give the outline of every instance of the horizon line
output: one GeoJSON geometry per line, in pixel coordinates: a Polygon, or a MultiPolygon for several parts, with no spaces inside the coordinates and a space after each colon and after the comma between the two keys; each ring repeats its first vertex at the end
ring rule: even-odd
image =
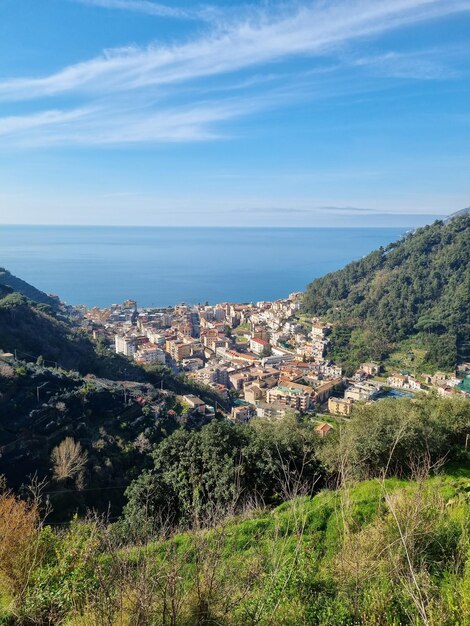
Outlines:
{"type": "MultiPolygon", "coordinates": [[[[401,228],[415,228],[417,227],[404,224],[390,225],[371,225],[352,225],[348,226],[326,225],[308,225],[302,226],[280,225],[271,225],[267,226],[261,225],[194,225],[187,226],[150,224],[48,224],[34,223],[26,224],[0,223],[0,228],[5,227],[40,227],[73,228],[135,228],[196,229],[200,230],[205,229],[289,229],[293,230],[310,229],[367,229],[388,228],[392,229],[401,228]]],[[[453,214],[438,214],[435,221],[448,217],[453,214]]]]}

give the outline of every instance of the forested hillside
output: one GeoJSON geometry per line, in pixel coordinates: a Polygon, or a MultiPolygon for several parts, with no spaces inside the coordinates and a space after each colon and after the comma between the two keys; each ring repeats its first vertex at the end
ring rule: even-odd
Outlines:
{"type": "Polygon", "coordinates": [[[335,323],[331,346],[332,353],[339,359],[354,364],[364,358],[382,358],[401,340],[417,337],[427,350],[429,363],[437,367],[452,368],[459,358],[466,358],[466,342],[470,341],[470,215],[464,213],[455,217],[446,223],[439,221],[410,233],[400,240],[373,252],[361,260],[350,263],[344,268],[314,281],[307,288],[304,299],[304,308],[309,313],[327,318],[335,323]]]}
{"type": "Polygon", "coordinates": [[[11,364],[0,361],[0,476],[4,476],[11,487],[18,490],[34,476],[50,482],[49,497],[54,509],[52,520],[67,521],[77,511],[84,513],[90,508],[119,514],[125,501],[123,492],[141,471],[152,466],[151,449],[180,426],[195,428],[204,423],[204,417],[197,413],[193,415],[183,414],[175,395],[144,382],[117,382],[32,364],[11,364]],[[55,449],[70,454],[67,443],[71,439],[77,448],[72,456],[84,460],[79,468],[69,468],[66,475],[58,477],[56,473],[61,461],[54,460],[55,449]]]}
{"type": "Polygon", "coordinates": [[[12,352],[16,350],[18,357],[28,360],[35,360],[40,356],[52,364],[56,363],[63,368],[77,370],[85,373],[93,370],[96,359],[95,353],[92,343],[85,337],[76,332],[69,324],[56,318],[54,310],[47,304],[33,302],[21,294],[14,292],[0,298],[0,349],[12,352]]]}
{"type": "Polygon", "coordinates": [[[35,302],[49,305],[53,307],[57,306],[58,302],[56,298],[51,297],[25,281],[15,276],[4,268],[0,268],[0,288],[5,287],[12,292],[20,293],[29,299],[35,302]]]}

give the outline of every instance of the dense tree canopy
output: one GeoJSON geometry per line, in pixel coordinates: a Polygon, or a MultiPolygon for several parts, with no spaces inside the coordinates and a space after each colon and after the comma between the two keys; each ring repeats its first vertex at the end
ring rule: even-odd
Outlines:
{"type": "Polygon", "coordinates": [[[333,336],[332,347],[344,361],[355,350],[354,360],[379,357],[395,343],[421,332],[429,347],[429,359],[439,367],[452,367],[457,361],[457,351],[470,337],[470,215],[463,214],[445,223],[441,221],[409,233],[401,240],[373,252],[364,258],[312,282],[307,288],[304,299],[304,309],[310,313],[327,317],[337,324],[336,335],[333,336]],[[353,333],[355,328],[360,328],[359,334],[369,333],[365,348],[361,350],[360,341],[353,333]]]}
{"type": "Polygon", "coordinates": [[[129,501],[125,513],[125,520],[129,529],[141,529],[152,525],[155,515],[169,516],[172,522],[192,523],[196,520],[203,521],[241,508],[248,502],[256,501],[271,504],[281,501],[295,494],[298,490],[311,489],[322,474],[315,455],[318,439],[310,425],[298,423],[293,417],[277,423],[255,420],[248,426],[236,425],[226,421],[214,421],[197,431],[179,430],[160,443],[153,452],[154,464],[152,470],[145,472],[129,487],[127,494],[129,501]]]}
{"type": "Polygon", "coordinates": [[[341,428],[337,428],[317,454],[329,471],[340,472],[347,468],[348,477],[360,478],[379,477],[383,474],[404,476],[412,474],[417,466],[438,464],[461,459],[470,430],[470,402],[461,396],[448,400],[431,395],[413,399],[389,399],[374,403],[356,406],[352,419],[341,428]]]}

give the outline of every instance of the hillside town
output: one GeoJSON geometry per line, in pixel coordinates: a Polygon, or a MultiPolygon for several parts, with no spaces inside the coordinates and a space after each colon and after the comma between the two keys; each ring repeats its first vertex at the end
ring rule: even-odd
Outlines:
{"type": "MultiPolygon", "coordinates": [[[[96,340],[101,339],[116,352],[144,366],[160,365],[185,374],[189,378],[211,390],[231,408],[227,416],[236,422],[246,422],[255,416],[273,419],[283,417],[286,413],[309,414],[316,417],[343,419],[350,415],[356,402],[372,402],[385,397],[403,397],[435,389],[439,395],[469,394],[461,387],[462,379],[455,373],[437,372],[433,375],[417,376],[408,371],[384,372],[380,362],[364,362],[352,376],[347,377],[341,367],[325,357],[333,326],[314,317],[307,317],[301,313],[301,293],[292,293],[287,298],[274,301],[245,304],[223,303],[212,305],[182,305],[166,308],[139,308],[133,299],[105,309],[78,307],[82,325],[96,340]]],[[[182,400],[191,408],[203,413],[214,410],[195,395],[187,395],[182,400]]],[[[332,426],[325,420],[316,426],[320,435],[328,433],[332,426]]],[[[460,374],[470,373],[470,364],[463,364],[460,374]]]]}

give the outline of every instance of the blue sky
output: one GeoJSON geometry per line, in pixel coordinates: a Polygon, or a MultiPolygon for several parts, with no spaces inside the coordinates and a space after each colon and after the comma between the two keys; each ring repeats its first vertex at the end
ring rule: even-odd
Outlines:
{"type": "Polygon", "coordinates": [[[372,0],[262,1],[243,4],[225,1],[160,3],[149,0],[0,0],[0,223],[238,226],[414,226],[470,205],[470,0],[372,0]]]}

